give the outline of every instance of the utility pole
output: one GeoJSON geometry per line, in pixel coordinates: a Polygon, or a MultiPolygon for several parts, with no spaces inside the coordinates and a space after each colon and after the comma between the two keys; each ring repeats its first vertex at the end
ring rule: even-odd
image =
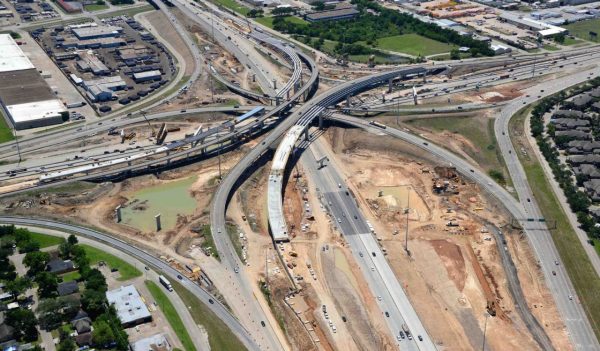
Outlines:
{"type": "Polygon", "coordinates": [[[220,143],[217,151],[218,153],[218,164],[219,176],[219,180],[222,180],[221,165],[221,159],[220,152],[222,144],[223,143],[220,143]]]}
{"type": "Polygon", "coordinates": [[[488,318],[489,317],[489,313],[486,312],[485,315],[485,319],[483,335],[482,351],[486,351],[485,350],[486,334],[488,318]]]}
{"type": "Polygon", "coordinates": [[[21,153],[20,152],[20,148],[16,131],[16,129],[17,128],[13,127],[13,133],[15,138],[15,142],[17,147],[18,157],[19,157],[18,166],[20,166],[20,162],[22,161],[21,153]]]}
{"type": "Polygon", "coordinates": [[[140,112],[145,120],[149,126],[152,132],[152,134],[157,136],[153,127],[149,121],[146,117],[147,113],[145,110],[141,110],[140,112]]]}

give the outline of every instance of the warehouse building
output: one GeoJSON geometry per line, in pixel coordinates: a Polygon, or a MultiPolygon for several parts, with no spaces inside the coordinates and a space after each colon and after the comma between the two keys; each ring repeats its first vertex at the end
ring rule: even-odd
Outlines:
{"type": "Polygon", "coordinates": [[[312,13],[306,15],[306,20],[310,22],[330,21],[337,20],[349,19],[353,18],[359,14],[359,11],[351,7],[349,8],[343,8],[325,11],[316,12],[312,13]]]}
{"type": "Polygon", "coordinates": [[[63,103],[57,99],[38,71],[9,34],[0,34],[0,83],[0,103],[5,115],[9,117],[11,124],[18,130],[41,127],[61,123],[68,118],[68,113],[63,103]]]}
{"type": "Polygon", "coordinates": [[[95,27],[73,28],[72,31],[77,38],[81,40],[85,40],[101,38],[107,38],[116,37],[120,35],[122,31],[122,28],[117,26],[97,26],[95,27]]]}
{"type": "Polygon", "coordinates": [[[550,37],[559,34],[567,34],[568,32],[566,29],[549,24],[509,12],[504,12],[499,15],[499,19],[503,21],[514,25],[520,28],[535,32],[538,36],[543,37],[550,37]]]}
{"type": "Polygon", "coordinates": [[[127,86],[126,82],[119,76],[112,76],[90,80],[83,80],[82,85],[85,89],[89,99],[94,102],[98,102],[111,100],[113,97],[113,92],[116,91],[125,89],[127,86]]]}
{"type": "Polygon", "coordinates": [[[113,305],[122,324],[126,328],[152,321],[152,317],[149,311],[136,288],[132,285],[128,285],[112,290],[106,292],[106,296],[109,303],[113,305]]]}
{"type": "Polygon", "coordinates": [[[110,71],[106,65],[96,56],[90,53],[84,52],[79,53],[80,59],[76,62],[78,69],[84,72],[91,72],[95,75],[104,75],[109,73],[110,71]]]}
{"type": "Polygon", "coordinates": [[[136,73],[133,74],[133,78],[136,83],[139,83],[154,80],[160,80],[162,73],[158,70],[150,70],[152,71],[148,71],[136,73]]]}

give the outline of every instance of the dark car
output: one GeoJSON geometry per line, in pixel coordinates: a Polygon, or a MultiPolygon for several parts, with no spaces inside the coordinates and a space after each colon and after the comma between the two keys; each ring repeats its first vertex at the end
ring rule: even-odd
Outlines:
{"type": "Polygon", "coordinates": [[[267,326],[266,325],[264,321],[261,321],[262,328],[263,327],[267,326]]]}
{"type": "Polygon", "coordinates": [[[211,299],[209,299],[209,303],[212,304],[214,304],[214,301],[211,299]]]}
{"type": "Polygon", "coordinates": [[[181,280],[184,278],[180,275],[177,275],[177,277],[180,281],[181,280]]]}

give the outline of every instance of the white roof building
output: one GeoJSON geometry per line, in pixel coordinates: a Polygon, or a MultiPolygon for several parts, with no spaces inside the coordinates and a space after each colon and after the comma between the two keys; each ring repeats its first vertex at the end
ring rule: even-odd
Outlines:
{"type": "Polygon", "coordinates": [[[131,343],[131,349],[134,351],[171,351],[172,347],[164,334],[155,334],[155,335],[139,340],[135,342],[131,343]]]}
{"type": "Polygon", "coordinates": [[[28,58],[10,35],[11,34],[0,34],[0,72],[5,72],[29,69],[33,69],[35,67],[28,58]]]}
{"type": "Polygon", "coordinates": [[[17,130],[39,127],[62,123],[62,114],[67,111],[63,103],[57,99],[50,100],[46,100],[12,105],[5,106],[17,130]]]}
{"type": "Polygon", "coordinates": [[[112,290],[106,292],[106,297],[110,304],[114,305],[117,315],[124,327],[130,327],[151,321],[152,317],[149,311],[134,285],[128,285],[112,290]]]}

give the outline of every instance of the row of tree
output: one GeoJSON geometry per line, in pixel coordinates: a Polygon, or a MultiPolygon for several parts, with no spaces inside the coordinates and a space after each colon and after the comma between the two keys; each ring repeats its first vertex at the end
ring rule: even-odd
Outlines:
{"type": "MultiPolygon", "coordinates": [[[[577,182],[573,182],[573,173],[569,167],[561,162],[559,158],[559,153],[556,147],[552,145],[549,139],[553,136],[553,127],[548,126],[548,136],[544,136],[544,121],[543,116],[556,106],[563,103],[568,97],[577,95],[584,91],[600,86],[600,78],[598,77],[581,86],[572,89],[567,92],[563,91],[559,93],[541,100],[534,108],[531,115],[530,124],[532,136],[534,136],[541,152],[547,161],[552,170],[554,177],[564,192],[571,210],[576,214],[581,228],[587,233],[590,238],[600,238],[600,228],[595,226],[595,221],[589,212],[589,207],[591,202],[588,196],[578,188],[585,179],[578,177],[577,182]]],[[[555,140],[557,145],[563,145],[570,140],[555,140]]]]}

